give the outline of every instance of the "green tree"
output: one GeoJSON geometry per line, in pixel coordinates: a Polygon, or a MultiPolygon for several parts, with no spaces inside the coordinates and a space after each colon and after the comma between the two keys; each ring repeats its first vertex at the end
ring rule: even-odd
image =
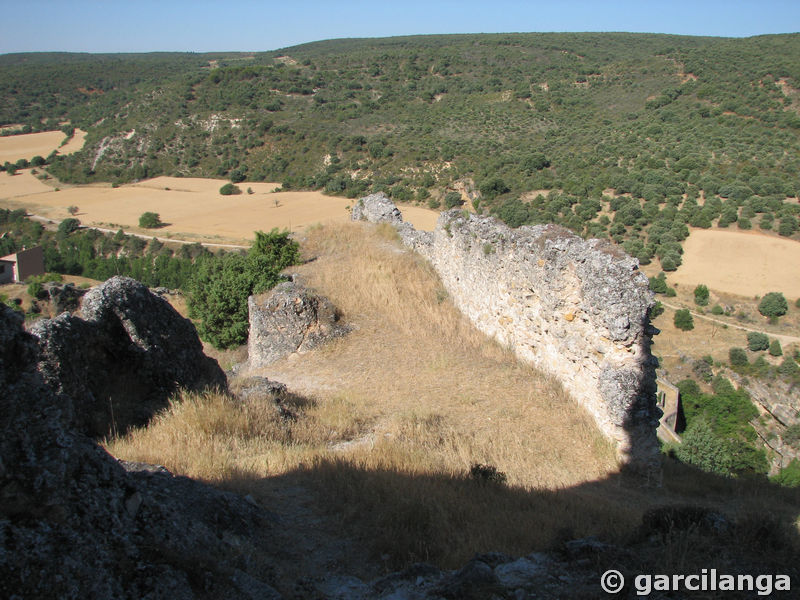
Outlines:
{"type": "Polygon", "coordinates": [[[694,290],[694,300],[697,305],[702,306],[707,306],[709,301],[709,291],[707,286],[700,284],[694,290]]]}
{"type": "Polygon", "coordinates": [[[693,319],[692,315],[688,309],[680,309],[675,312],[674,319],[674,323],[675,327],[684,331],[688,331],[694,329],[693,319]]]}
{"type": "Polygon", "coordinates": [[[761,314],[767,317],[778,317],[786,314],[788,308],[788,304],[783,294],[779,292],[770,292],[763,297],[758,306],[758,309],[761,314]]]}
{"type": "Polygon", "coordinates": [[[289,232],[283,232],[273,229],[270,233],[256,232],[256,239],[248,254],[226,254],[222,258],[208,257],[197,261],[196,272],[189,285],[189,310],[191,318],[199,320],[198,329],[200,336],[218,348],[226,348],[246,343],[249,328],[247,302],[250,295],[267,291],[282,279],[280,271],[299,260],[299,245],[289,238],[289,232]]]}
{"type": "Polygon", "coordinates": [[[773,339],[769,346],[769,354],[776,357],[782,355],[783,353],[781,345],[778,339],[773,339]]]}
{"type": "Polygon", "coordinates": [[[485,199],[491,200],[511,190],[500,177],[492,177],[483,182],[478,188],[485,199]]]}
{"type": "Polygon", "coordinates": [[[742,348],[733,347],[729,349],[729,361],[732,367],[743,367],[749,365],[748,357],[746,351],[742,348]]]}
{"type": "Polygon", "coordinates": [[[65,236],[79,229],[80,225],[80,220],[73,218],[67,218],[62,221],[59,225],[58,229],[58,233],[65,236]]]}
{"type": "Polygon", "coordinates": [[[165,224],[162,222],[158,213],[150,212],[143,212],[139,219],[139,227],[151,229],[161,227],[165,224]]]}
{"type": "Polygon", "coordinates": [[[793,459],[788,465],[780,470],[778,474],[771,478],[773,482],[786,487],[800,487],[800,461],[797,459],[793,459]]]}
{"type": "Polygon", "coordinates": [[[755,352],[767,350],[769,347],[769,339],[766,334],[758,332],[749,332],[747,335],[748,349],[755,352]]]}
{"type": "Polygon", "coordinates": [[[726,450],[720,443],[712,428],[703,417],[692,420],[682,437],[682,443],[676,449],[676,455],[678,459],[685,463],[693,465],[705,471],[725,476],[731,473],[732,461],[726,450]]]}
{"type": "Polygon", "coordinates": [[[463,206],[464,202],[459,192],[448,192],[444,199],[444,204],[446,209],[451,209],[458,206],[463,206]]]}
{"type": "Polygon", "coordinates": [[[219,191],[220,194],[225,196],[232,195],[237,195],[242,193],[240,188],[232,183],[227,183],[221,187],[219,191]]]}

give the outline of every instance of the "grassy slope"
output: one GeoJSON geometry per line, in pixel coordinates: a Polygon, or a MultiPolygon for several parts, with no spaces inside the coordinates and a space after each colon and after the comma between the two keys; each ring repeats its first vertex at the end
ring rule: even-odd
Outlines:
{"type": "Polygon", "coordinates": [[[353,225],[314,230],[304,246],[311,261],[299,269],[309,283],[331,298],[355,329],[349,336],[295,360],[285,360],[263,371],[301,394],[284,401],[298,418],[280,419],[273,401],[260,399],[243,404],[218,396],[185,398],[145,429],[108,443],[109,452],[121,458],[164,464],[173,471],[253,494],[256,499],[280,512],[281,489],[298,485],[318,492],[318,511],[329,511],[347,534],[362,539],[375,557],[385,557],[393,567],[424,559],[454,568],[478,551],[499,550],[515,554],[549,548],[566,537],[593,535],[622,542],[634,533],[645,508],[667,502],[711,504],[735,515],[767,510],[785,523],[796,520],[796,492],[704,475],[670,461],[666,466],[664,488],[656,491],[629,484],[616,468],[611,447],[598,433],[587,414],[567,398],[558,385],[525,366],[470,327],[444,297],[432,270],[397,246],[392,229],[369,230],[353,225]],[[481,485],[466,475],[474,462],[494,465],[509,476],[507,486],[481,485]]]}

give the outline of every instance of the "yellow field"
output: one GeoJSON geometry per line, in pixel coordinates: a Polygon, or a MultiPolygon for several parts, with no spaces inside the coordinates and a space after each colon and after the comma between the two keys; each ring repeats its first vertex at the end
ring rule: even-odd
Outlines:
{"type": "Polygon", "coordinates": [[[800,243],[792,240],[777,238],[749,232],[693,229],[684,244],[683,264],[678,270],[668,276],[669,281],[688,286],[706,284],[710,289],[745,296],[763,295],[771,291],[781,291],[788,297],[800,297],[800,271],[797,267],[800,262],[800,243]]]}
{"type": "Polygon", "coordinates": [[[44,157],[48,156],[53,150],[59,150],[59,154],[70,154],[82,149],[87,133],[77,129],[72,139],[64,147],[58,148],[65,138],[64,132],[58,131],[0,137],[0,164],[8,161],[13,163],[20,159],[24,158],[29,160],[38,155],[44,157]]]}
{"type": "MultiPolygon", "coordinates": [[[[72,187],[57,191],[39,181],[28,172],[23,172],[12,177],[6,174],[0,175],[0,198],[11,207],[24,207],[32,213],[58,221],[69,216],[66,210],[71,204],[79,207],[78,219],[85,225],[136,231],[140,214],[147,211],[158,213],[167,227],[147,231],[162,237],[182,239],[239,242],[252,239],[254,230],[286,229],[300,231],[312,224],[347,221],[353,200],[327,196],[319,192],[272,192],[280,183],[239,183],[244,193],[234,196],[221,196],[218,189],[227,181],[209,179],[162,177],[113,189],[109,185],[72,187]],[[252,194],[245,193],[248,187],[253,190],[252,194]]],[[[409,207],[403,209],[405,218],[420,229],[430,230],[434,228],[438,213],[427,209],[409,207]]]]}

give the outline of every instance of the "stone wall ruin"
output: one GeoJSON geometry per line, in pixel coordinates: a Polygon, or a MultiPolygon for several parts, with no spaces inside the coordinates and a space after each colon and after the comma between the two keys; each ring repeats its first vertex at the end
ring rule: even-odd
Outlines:
{"type": "Polygon", "coordinates": [[[602,432],[616,444],[621,462],[648,476],[658,476],[658,459],[655,361],[650,352],[651,332],[648,314],[654,300],[645,275],[638,270],[638,261],[607,241],[583,239],[557,225],[524,226],[513,230],[494,218],[452,209],[441,214],[434,233],[415,232],[383,193],[360,198],[353,211],[352,219],[391,223],[396,227],[404,243],[426,257],[435,268],[455,305],[478,329],[512,349],[520,358],[557,378],[567,391],[591,413],[602,432]]]}

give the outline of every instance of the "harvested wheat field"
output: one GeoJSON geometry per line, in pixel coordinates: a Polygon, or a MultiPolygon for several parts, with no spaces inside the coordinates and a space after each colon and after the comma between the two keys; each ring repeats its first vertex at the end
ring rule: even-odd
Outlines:
{"type": "MultiPolygon", "coordinates": [[[[274,183],[240,183],[242,194],[229,196],[219,195],[219,189],[227,181],[211,179],[162,177],[116,188],[109,186],[89,186],[69,187],[56,191],[30,176],[19,179],[4,174],[0,179],[0,195],[11,207],[23,207],[36,214],[58,221],[69,216],[66,210],[69,205],[79,206],[78,217],[84,225],[139,231],[138,220],[142,212],[156,212],[167,225],[157,230],[158,237],[205,241],[250,242],[254,231],[276,228],[300,232],[312,224],[349,221],[349,208],[354,201],[349,199],[327,196],[319,192],[274,192],[281,185],[274,183]],[[28,193],[24,185],[30,185],[28,193]]],[[[403,211],[408,220],[420,229],[433,229],[438,212],[414,207],[403,211]]],[[[145,233],[157,233],[150,229],[145,233]]]]}
{"type": "Polygon", "coordinates": [[[704,284],[711,289],[743,296],[763,295],[771,291],[780,291],[790,298],[800,296],[800,269],[796,268],[800,261],[800,243],[796,241],[763,235],[753,232],[693,229],[684,244],[683,265],[669,277],[669,281],[688,286],[704,284]]]}
{"type": "Polygon", "coordinates": [[[38,155],[44,157],[48,156],[53,150],[59,150],[59,154],[70,154],[82,149],[87,133],[76,129],[74,136],[68,141],[66,145],[59,149],[66,136],[62,131],[55,131],[0,137],[0,164],[8,161],[13,163],[22,158],[29,160],[38,155]]]}

